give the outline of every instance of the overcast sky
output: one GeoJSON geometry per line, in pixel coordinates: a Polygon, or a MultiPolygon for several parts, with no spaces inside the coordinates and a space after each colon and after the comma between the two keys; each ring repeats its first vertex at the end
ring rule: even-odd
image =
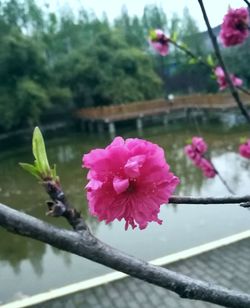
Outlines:
{"type": "MultiPolygon", "coordinates": [[[[98,17],[101,17],[103,12],[105,12],[110,20],[112,20],[120,14],[122,6],[125,4],[130,15],[135,15],[142,16],[144,6],[148,4],[156,4],[163,7],[168,17],[172,15],[175,12],[182,16],[184,6],[188,7],[191,14],[196,20],[201,30],[205,30],[206,27],[203,21],[199,5],[197,0],[164,0],[166,1],[158,0],[156,1],[148,0],[93,0],[89,1],[83,0],[35,0],[40,4],[49,3],[51,11],[56,11],[61,6],[70,6],[75,12],[81,6],[87,9],[92,9],[98,17]]],[[[211,23],[213,27],[221,23],[224,15],[230,5],[233,8],[245,6],[244,0],[203,0],[211,23]]]]}

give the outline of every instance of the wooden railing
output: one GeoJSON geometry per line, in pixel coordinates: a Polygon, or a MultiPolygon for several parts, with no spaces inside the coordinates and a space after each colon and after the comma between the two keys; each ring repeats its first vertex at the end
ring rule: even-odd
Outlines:
{"type": "MultiPolygon", "coordinates": [[[[159,99],[149,101],[128,103],[126,104],[114,105],[80,109],[75,112],[75,115],[77,118],[89,120],[101,120],[106,122],[123,120],[141,117],[149,115],[153,115],[157,114],[168,113],[172,111],[186,109],[190,108],[209,109],[225,109],[230,108],[237,107],[236,103],[229,93],[223,94],[214,94],[198,95],[200,94],[185,96],[179,96],[170,101],[169,100],[159,99]]],[[[245,105],[250,105],[250,96],[246,95],[240,95],[245,105]]]]}

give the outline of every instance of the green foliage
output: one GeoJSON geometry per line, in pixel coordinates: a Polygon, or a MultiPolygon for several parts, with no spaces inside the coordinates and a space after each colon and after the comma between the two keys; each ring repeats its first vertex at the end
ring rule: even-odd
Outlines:
{"type": "Polygon", "coordinates": [[[49,97],[49,100],[51,103],[52,101],[55,106],[59,106],[64,107],[73,105],[72,104],[72,94],[71,90],[67,87],[51,86],[53,87],[49,87],[47,92],[49,97]]]}
{"type": "Polygon", "coordinates": [[[45,61],[39,50],[31,40],[20,33],[12,31],[2,38],[2,43],[0,46],[0,64],[1,68],[0,72],[1,86],[0,91],[1,95],[0,102],[0,111],[3,116],[0,123],[0,128],[8,129],[22,125],[37,122],[43,110],[49,106],[49,102],[46,90],[46,84],[45,80],[48,75],[45,68],[45,61]]]}
{"type": "Polygon", "coordinates": [[[125,42],[121,42],[118,33],[110,31],[101,33],[89,44],[88,48],[82,49],[65,58],[58,66],[56,70],[61,76],[61,84],[69,86],[72,92],[75,103],[79,106],[96,106],[104,104],[121,103],[139,100],[148,99],[159,96],[161,89],[161,81],[154,71],[152,60],[142,51],[137,48],[128,46],[125,42]],[[71,67],[71,70],[62,74],[66,67],[71,67]]]}
{"type": "Polygon", "coordinates": [[[197,64],[198,60],[194,58],[190,58],[188,62],[188,64],[192,64],[190,65],[194,64],[197,64]]]}
{"type": "Polygon", "coordinates": [[[223,49],[223,56],[225,60],[230,72],[234,74],[244,80],[244,87],[250,87],[250,71],[248,65],[248,60],[250,57],[250,43],[249,38],[245,43],[238,46],[223,49]]]}
{"type": "Polygon", "coordinates": [[[52,169],[50,166],[47,157],[45,145],[43,137],[41,132],[39,128],[37,126],[34,130],[33,134],[32,145],[32,149],[34,157],[35,158],[34,165],[25,163],[20,163],[20,166],[25,170],[30,173],[37,178],[43,180],[53,180],[58,182],[59,180],[58,176],[56,174],[56,165],[52,169]]]}
{"type": "Polygon", "coordinates": [[[247,142],[248,138],[246,137],[240,137],[240,141],[239,139],[241,145],[242,144],[243,144],[247,142]]]}
{"type": "Polygon", "coordinates": [[[215,65],[213,58],[211,54],[209,54],[208,56],[207,54],[207,59],[206,60],[208,65],[212,67],[212,69],[215,65]]]}
{"type": "Polygon", "coordinates": [[[32,80],[28,79],[21,79],[17,84],[17,100],[19,103],[20,108],[20,112],[23,112],[19,115],[22,117],[25,117],[30,124],[32,125],[37,122],[38,122],[40,115],[43,109],[49,106],[49,103],[46,91],[44,90],[42,86],[32,80]]]}
{"type": "Polygon", "coordinates": [[[150,51],[147,40],[150,29],[160,28],[167,32],[174,40],[178,39],[189,45],[184,37],[191,37],[191,44],[194,40],[200,47],[200,42],[192,37],[198,33],[198,27],[186,8],[181,18],[176,14],[170,17],[166,15],[162,8],[155,5],[146,6],[141,18],[136,16],[130,17],[125,6],[119,15],[111,26],[106,16],[100,19],[81,7],[76,17],[70,9],[56,14],[49,11],[47,7],[42,8],[37,5],[35,0],[22,1],[18,0],[0,0],[0,78],[1,82],[0,87],[0,132],[37,124],[46,119],[46,115],[56,113],[58,109],[65,110],[65,115],[72,108],[124,103],[132,101],[151,99],[163,95],[162,83],[166,84],[164,77],[169,66],[175,63],[177,67],[182,65],[186,57],[176,50],[167,57],[159,61],[159,57],[150,51]]]}
{"type": "Polygon", "coordinates": [[[176,31],[172,33],[171,36],[172,41],[176,42],[178,38],[178,33],[176,31]]]}

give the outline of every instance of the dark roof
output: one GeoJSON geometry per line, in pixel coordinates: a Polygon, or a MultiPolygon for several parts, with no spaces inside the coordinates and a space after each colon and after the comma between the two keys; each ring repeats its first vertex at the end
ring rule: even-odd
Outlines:
{"type": "MultiPolygon", "coordinates": [[[[97,308],[111,308],[115,307],[120,308],[161,308],[165,307],[174,308],[214,308],[219,306],[205,302],[182,299],[174,293],[131,277],[127,277],[110,283],[86,290],[82,292],[78,293],[35,306],[41,308],[72,307],[97,308]]],[[[226,246],[183,260],[173,263],[167,266],[170,269],[190,276],[196,278],[216,283],[228,288],[234,288],[249,293],[250,287],[250,238],[248,238],[226,246]]]]}

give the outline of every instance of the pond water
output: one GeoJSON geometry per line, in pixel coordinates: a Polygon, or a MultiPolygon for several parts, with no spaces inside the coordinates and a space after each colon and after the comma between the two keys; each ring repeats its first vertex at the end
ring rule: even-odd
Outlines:
{"type": "MultiPolygon", "coordinates": [[[[155,223],[150,224],[148,228],[142,231],[136,229],[125,231],[123,222],[115,222],[110,225],[102,223],[97,223],[96,219],[88,216],[84,189],[86,172],[81,169],[81,155],[93,148],[106,146],[109,142],[108,137],[89,136],[82,134],[70,134],[65,137],[49,140],[47,144],[47,151],[51,162],[55,162],[65,191],[72,203],[83,212],[94,233],[101,239],[111,245],[143,259],[150,260],[189,248],[236,233],[249,229],[250,211],[237,206],[229,205],[198,206],[184,205],[174,206],[170,205],[162,206],[160,216],[163,221],[161,226],[155,223]]],[[[13,235],[0,228],[0,304],[17,298],[23,295],[30,295],[94,277],[112,271],[105,267],[32,240],[13,235]]],[[[68,227],[64,220],[45,216],[45,201],[49,199],[42,188],[33,177],[26,173],[18,166],[18,162],[33,162],[30,146],[19,147],[10,153],[1,153],[0,160],[0,202],[62,227],[68,227]]],[[[173,172],[180,177],[181,183],[176,194],[182,195],[205,196],[224,196],[229,194],[219,179],[205,179],[183,154],[183,146],[187,140],[197,133],[194,127],[177,127],[171,125],[167,128],[159,127],[147,128],[144,133],[144,138],[159,144],[165,149],[167,158],[173,172]]],[[[237,151],[240,137],[248,136],[247,129],[224,130],[220,125],[200,126],[201,134],[209,144],[212,160],[225,179],[237,194],[242,195],[249,194],[250,176],[250,162],[238,155],[237,151]]],[[[136,133],[132,131],[121,134],[125,137],[135,137],[136,133]]]]}

